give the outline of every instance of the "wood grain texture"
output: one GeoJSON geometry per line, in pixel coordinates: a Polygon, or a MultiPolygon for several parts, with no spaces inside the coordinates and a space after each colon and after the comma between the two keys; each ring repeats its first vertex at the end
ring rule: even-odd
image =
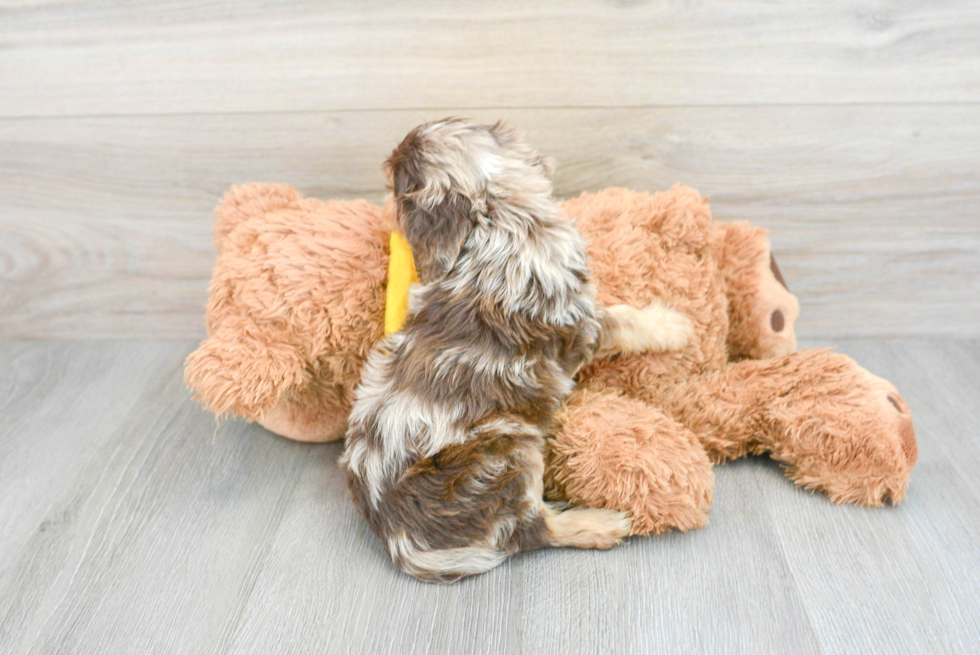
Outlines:
{"type": "MultiPolygon", "coordinates": [[[[184,344],[103,344],[67,346],[35,344],[27,348],[55,350],[47,359],[65,358],[72,364],[62,369],[65,385],[48,389],[33,386],[20,372],[4,373],[39,396],[30,427],[4,436],[2,442],[18,446],[12,462],[45,475],[50,468],[31,450],[32,445],[72,474],[50,486],[40,477],[3,482],[43,497],[43,514],[26,517],[17,526],[19,540],[2,546],[0,652],[69,653],[109,652],[198,653],[213,650],[242,609],[283,510],[296,484],[295,466],[308,454],[302,447],[273,438],[242,438],[255,429],[245,424],[233,424],[218,433],[213,419],[188,401],[181,380],[181,362],[191,348],[184,344]],[[92,404],[78,404],[60,417],[67,388],[85,386],[92,373],[83,367],[86,352],[96,347],[106,360],[126,362],[104,376],[111,388],[90,388],[92,404]],[[109,424],[98,402],[132,393],[126,386],[134,376],[145,384],[138,406],[118,407],[109,424]],[[147,366],[149,355],[161,349],[169,355],[165,363],[147,366]],[[60,419],[73,422],[74,430],[51,431],[60,419]],[[74,443],[93,431],[98,438],[74,443]]],[[[2,494],[0,508],[19,507],[15,495],[2,494]]],[[[13,346],[18,359],[25,346],[13,346]]]]}
{"type": "Polygon", "coordinates": [[[857,0],[770,2],[707,0],[703,2],[574,1],[463,3],[447,0],[404,3],[379,1],[186,3],[177,0],[142,3],[137,11],[125,0],[92,3],[4,2],[0,32],[0,114],[7,116],[94,115],[423,108],[533,107],[896,102],[980,102],[980,5],[952,0],[890,2],[857,0]]]}
{"type": "Polygon", "coordinates": [[[231,649],[237,652],[335,652],[342,642],[353,653],[627,653],[678,652],[778,652],[785,644],[794,644],[800,653],[819,652],[818,642],[774,537],[750,469],[737,469],[720,477],[711,528],[696,533],[640,540],[606,553],[570,550],[533,552],[511,559],[495,572],[448,587],[422,584],[401,574],[391,564],[378,541],[349,504],[327,501],[315,485],[325,481],[331,497],[346,497],[340,472],[316,468],[308,473],[307,493],[295,496],[231,649]],[[301,575],[295,563],[311,557],[308,553],[319,553],[301,575]],[[342,552],[336,546],[337,531],[351,544],[342,552]]]}
{"type": "Polygon", "coordinates": [[[0,652],[9,653],[487,653],[655,653],[659,652],[808,653],[962,653],[980,650],[980,522],[976,510],[980,492],[973,473],[980,462],[979,421],[975,413],[980,340],[849,340],[839,348],[897,385],[915,415],[921,456],[905,501],[899,508],[873,509],[831,505],[823,496],[797,490],[767,458],[750,458],[719,468],[711,523],[703,531],[632,540],[608,553],[550,549],[519,556],[486,575],[445,587],[422,584],[396,571],[349,501],[336,461],[342,446],[294,444],[240,421],[220,426],[189,401],[179,382],[180,362],[193,344],[144,342],[0,343],[0,385],[9,390],[11,421],[0,428],[0,518],[0,652]]]}
{"type": "MultiPolygon", "coordinates": [[[[719,220],[748,220],[769,228],[781,267],[804,308],[798,332],[802,337],[980,335],[980,105],[894,107],[722,107],[631,109],[482,110],[469,113],[479,121],[503,118],[527,131],[530,141],[557,159],[556,192],[563,197],[616,185],[654,192],[682,181],[710,196],[715,215],[719,220]]],[[[0,120],[0,336],[18,338],[117,337],[195,339],[203,336],[203,307],[214,254],[210,242],[211,210],[229,184],[258,180],[292,183],[311,196],[383,199],[380,162],[408,129],[445,112],[412,111],[0,120]]]]}
{"type": "Polygon", "coordinates": [[[1,342],[0,347],[0,416],[0,495],[4,500],[0,505],[0,550],[24,537],[22,531],[41,523],[53,490],[64,488],[93,451],[101,447],[125,414],[141,400],[160,369],[179,372],[182,360],[174,355],[174,347],[165,345],[125,343],[113,348],[104,343],[69,344],[21,343],[1,342]],[[87,415],[97,418],[78,425],[76,418],[87,415]]]}
{"type": "Polygon", "coordinates": [[[111,485],[119,481],[111,466],[132,449],[131,433],[118,431],[128,413],[138,415],[147,410],[147,398],[157,394],[161,375],[171,380],[181,369],[183,349],[173,344],[88,342],[84,343],[4,343],[0,344],[0,382],[4,391],[2,413],[5,419],[0,428],[0,588],[4,597],[0,605],[0,652],[24,652],[28,627],[35,634],[45,616],[45,601],[49,593],[62,593],[79,557],[88,547],[91,526],[104,508],[92,499],[92,485],[111,485]]]}

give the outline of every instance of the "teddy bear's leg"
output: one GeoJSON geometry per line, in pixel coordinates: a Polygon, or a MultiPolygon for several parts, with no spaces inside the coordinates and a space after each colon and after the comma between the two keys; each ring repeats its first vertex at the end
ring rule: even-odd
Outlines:
{"type": "Polygon", "coordinates": [[[189,355],[185,363],[185,382],[205,408],[218,416],[233,414],[258,423],[273,433],[294,440],[306,442],[326,442],[342,439],[353,398],[353,381],[344,383],[330,377],[329,369],[321,369],[319,376],[312,374],[308,354],[294,343],[288,330],[259,329],[255,322],[244,317],[225,317],[218,332],[204,341],[198,349],[189,355]]]}
{"type": "Polygon", "coordinates": [[[747,455],[767,453],[785,465],[789,477],[802,487],[824,491],[835,502],[879,506],[889,501],[897,505],[903,498],[910,473],[918,458],[917,444],[910,410],[893,385],[867,371],[846,356],[826,350],[805,350],[766,360],[744,360],[714,372],[706,373],[673,388],[658,391],[657,398],[666,411],[697,434],[710,457],[717,462],[747,455]]]}
{"type": "Polygon", "coordinates": [[[675,529],[684,531],[703,527],[707,522],[713,494],[714,478],[710,461],[695,435],[689,430],[646,403],[626,397],[612,390],[580,388],[568,399],[546,453],[545,496],[553,500],[562,500],[578,505],[628,511],[632,516],[631,534],[653,534],[675,529]]]}
{"type": "Polygon", "coordinates": [[[789,291],[772,254],[765,230],[743,222],[735,223],[714,223],[711,227],[711,243],[725,284],[728,303],[729,326],[727,342],[731,359],[751,358],[759,359],[787,354],[796,350],[795,322],[799,314],[799,301],[789,291]]]}
{"type": "Polygon", "coordinates": [[[321,443],[339,440],[344,436],[351,403],[344,388],[339,385],[319,385],[313,384],[306,388],[296,396],[282,400],[258,418],[256,422],[275,434],[297,441],[315,443],[321,443]]]}
{"type": "Polygon", "coordinates": [[[195,394],[195,398],[209,411],[220,417],[231,414],[254,421],[310,383],[306,357],[303,352],[292,343],[284,331],[260,330],[253,321],[235,315],[224,318],[221,329],[204,341],[199,348],[190,354],[185,362],[184,382],[195,394]]]}

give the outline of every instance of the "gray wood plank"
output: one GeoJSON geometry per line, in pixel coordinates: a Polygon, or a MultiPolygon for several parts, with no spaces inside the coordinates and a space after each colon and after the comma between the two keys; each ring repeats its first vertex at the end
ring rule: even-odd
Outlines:
{"type": "Polygon", "coordinates": [[[196,4],[173,0],[142,3],[137,11],[125,0],[94,3],[4,2],[0,34],[0,114],[8,116],[236,112],[346,109],[614,106],[745,104],[980,101],[980,6],[950,0],[869,4],[858,0],[773,3],[712,0],[706,2],[653,3],[576,1],[465,3],[437,0],[406,3],[316,2],[269,3],[258,1],[196,4]]]}
{"type": "Polygon", "coordinates": [[[525,616],[525,630],[541,648],[527,648],[522,652],[548,652],[556,625],[579,624],[556,652],[567,650],[582,652],[707,652],[768,653],[783,652],[789,643],[797,653],[819,652],[816,635],[774,536],[770,518],[765,513],[757,489],[750,483],[751,469],[736,466],[718,472],[710,525],[698,532],[632,539],[609,558],[600,553],[542,552],[536,556],[555,563],[560,576],[549,575],[548,570],[529,569],[550,592],[538,601],[525,616]],[[609,581],[603,590],[554,582],[576,578],[575,558],[596,557],[596,566],[609,581]]]}
{"type": "Polygon", "coordinates": [[[341,474],[333,464],[341,449],[337,443],[320,462],[309,461],[230,646],[231,652],[352,653],[626,653],[681,652],[779,652],[792,643],[795,652],[819,652],[816,636],[811,628],[748,467],[731,466],[719,472],[717,498],[710,527],[696,533],[635,540],[610,552],[547,550],[517,556],[490,573],[448,587],[422,584],[396,570],[378,542],[348,502],[341,474]]]}
{"type": "MultiPolygon", "coordinates": [[[[3,552],[4,570],[0,581],[1,651],[50,653],[129,652],[206,652],[220,644],[225,626],[235,621],[296,482],[295,467],[311,449],[274,437],[257,427],[235,422],[217,431],[213,420],[189,401],[180,377],[181,361],[190,349],[189,343],[170,344],[129,344],[129,350],[165,348],[171,360],[151,368],[153,383],[142,390],[140,403],[128,408],[122,420],[106,426],[99,403],[69,405],[66,419],[74,423],[76,439],[103,425],[107,435],[89,444],[82,463],[61,485],[46,487],[42,477],[20,483],[36,493],[47,493],[45,514],[28,526],[33,529],[19,549],[3,552]]],[[[4,436],[3,443],[21,446],[38,442],[41,436],[24,429],[4,436]]],[[[83,386],[87,377],[77,366],[69,368],[66,383],[83,386]]],[[[60,355],[70,360],[90,346],[74,345],[60,355]]],[[[102,342],[101,349],[126,356],[126,348],[102,342]]],[[[129,366],[137,370],[147,361],[129,356],[129,366]]],[[[120,393],[128,379],[124,372],[114,380],[120,393]]],[[[53,451],[70,461],[71,450],[53,451]]],[[[54,397],[71,395],[61,388],[54,397]]]]}
{"type": "Polygon", "coordinates": [[[110,473],[107,463],[117,456],[121,444],[113,436],[117,428],[153,389],[163,370],[171,377],[180,370],[184,347],[176,353],[173,344],[93,342],[86,343],[0,342],[0,378],[3,387],[2,414],[5,420],[0,428],[0,625],[0,652],[14,652],[24,639],[26,626],[37,611],[48,585],[64,572],[55,565],[66,545],[64,536],[75,533],[89,510],[86,491],[73,489],[72,481],[81,477],[96,481],[110,473]]]}
{"type": "MultiPolygon", "coordinates": [[[[527,131],[532,142],[557,158],[556,192],[563,197],[614,185],[652,191],[683,182],[711,196],[716,217],[723,220],[749,220],[769,228],[784,274],[804,305],[798,332],[802,337],[980,335],[980,130],[980,105],[895,107],[728,107],[639,109],[485,110],[470,112],[477,120],[505,119],[527,131]]],[[[390,112],[104,118],[0,121],[0,336],[36,338],[80,337],[202,338],[202,308],[213,259],[210,237],[211,210],[229,184],[258,180],[293,183],[310,196],[381,199],[384,191],[379,164],[410,126],[450,113],[406,110],[390,112]]]]}
{"type": "Polygon", "coordinates": [[[104,446],[117,425],[140,401],[162,368],[173,373],[180,370],[182,359],[169,344],[56,343],[0,342],[0,453],[0,553],[10,554],[20,546],[26,536],[42,528],[42,522],[54,497],[64,491],[69,481],[100,447],[104,446]],[[80,424],[79,417],[92,417],[80,424]]]}
{"type": "Polygon", "coordinates": [[[971,474],[980,459],[974,405],[980,341],[846,341],[840,349],[896,383],[916,415],[921,457],[907,500],[898,508],[874,510],[835,505],[794,488],[770,461],[758,457],[717,468],[715,504],[708,528],[691,533],[635,540],[606,553],[548,550],[518,556],[491,573],[448,587],[423,585],[397,571],[352,507],[336,463],[341,444],[318,446],[290,443],[244,423],[216,424],[188,400],[179,379],[180,360],[192,346],[185,343],[0,343],[0,378],[8,422],[0,431],[0,510],[7,511],[30,498],[31,512],[8,513],[0,549],[0,652],[177,652],[418,652],[972,652],[980,646],[980,524],[975,510],[980,494],[971,474]]]}
{"type": "Polygon", "coordinates": [[[980,651],[980,494],[974,478],[980,452],[980,421],[974,411],[980,391],[976,378],[980,356],[980,341],[904,342],[845,341],[840,348],[871,370],[895,382],[914,413],[921,460],[912,476],[907,498],[900,507],[875,510],[830,504],[823,496],[800,493],[787,486],[777,466],[762,460],[756,470],[757,481],[774,522],[779,538],[823,650],[836,653],[963,653],[980,651]]]}

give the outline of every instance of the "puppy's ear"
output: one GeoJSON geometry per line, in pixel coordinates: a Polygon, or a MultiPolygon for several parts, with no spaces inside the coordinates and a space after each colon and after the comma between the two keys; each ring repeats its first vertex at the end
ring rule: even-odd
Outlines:
{"type": "Polygon", "coordinates": [[[451,171],[440,171],[443,175],[437,184],[427,176],[433,175],[422,153],[422,126],[410,132],[385,162],[384,169],[397,206],[398,222],[413,252],[420,283],[427,284],[444,276],[450,271],[475,223],[470,200],[453,188],[451,171]]]}
{"type": "MultiPolygon", "coordinates": [[[[528,150],[519,133],[502,122],[502,120],[487,128],[501,146],[508,147],[514,147],[515,145],[524,150],[528,150]]],[[[535,155],[532,149],[530,152],[529,164],[539,167],[547,178],[551,179],[555,170],[555,162],[551,157],[535,155]]]]}
{"type": "Polygon", "coordinates": [[[399,222],[413,251],[418,276],[421,283],[426,284],[444,277],[451,269],[460,255],[463,246],[475,224],[469,199],[450,189],[442,201],[430,210],[418,204],[412,196],[398,198],[399,222]]]}
{"type": "Polygon", "coordinates": [[[550,179],[552,178],[556,167],[554,159],[547,156],[540,156],[536,158],[536,164],[542,168],[546,177],[550,179]]]}

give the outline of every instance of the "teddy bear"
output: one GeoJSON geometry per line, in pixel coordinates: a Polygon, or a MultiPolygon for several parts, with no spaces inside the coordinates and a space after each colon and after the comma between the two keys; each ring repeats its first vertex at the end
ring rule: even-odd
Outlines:
{"type": "MultiPolygon", "coordinates": [[[[751,454],[769,454],[799,487],[825,492],[833,502],[877,506],[901,503],[918,454],[911,412],[894,385],[829,349],[797,349],[794,328],[800,310],[773,258],[765,230],[748,224],[714,222],[706,199],[693,189],[678,186],[655,194],[612,188],[571,198],[562,206],[586,238],[598,302],[643,307],[660,298],[692,319],[696,334],[680,352],[621,355],[591,361],[579,373],[576,387],[560,414],[546,451],[545,494],[550,500],[628,511],[632,517],[631,535],[700,528],[707,523],[714,489],[713,465],[751,454]]],[[[307,199],[290,186],[254,183],[231,188],[216,211],[214,238],[218,253],[206,311],[207,339],[186,359],[185,380],[197,400],[217,416],[238,415],[284,437],[311,443],[341,439],[365,358],[384,333],[393,204],[380,207],[369,202],[307,199]]]]}

